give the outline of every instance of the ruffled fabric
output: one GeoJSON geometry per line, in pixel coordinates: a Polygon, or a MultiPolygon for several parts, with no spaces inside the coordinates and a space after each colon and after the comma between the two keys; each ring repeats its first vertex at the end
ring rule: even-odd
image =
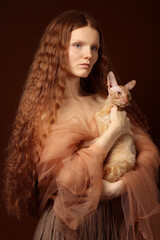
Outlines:
{"type": "Polygon", "coordinates": [[[135,135],[135,141],[137,153],[137,161],[135,169],[125,174],[126,175],[122,178],[125,182],[126,187],[121,197],[121,201],[126,225],[122,230],[121,237],[120,239],[130,240],[135,239],[139,239],[140,232],[143,236],[143,238],[149,240],[149,239],[156,240],[160,239],[160,196],[158,187],[158,173],[160,162],[159,152],[157,148],[154,144],[149,136],[141,128],[134,126],[132,128],[135,135]]]}
{"type": "MultiPolygon", "coordinates": [[[[76,230],[83,221],[86,216],[94,213],[98,205],[102,186],[103,166],[103,162],[106,156],[106,151],[98,143],[94,142],[88,147],[83,147],[83,142],[98,138],[98,131],[94,116],[88,118],[85,111],[81,111],[79,115],[77,109],[77,113],[65,118],[60,118],[53,126],[49,135],[44,143],[43,150],[37,168],[40,196],[40,213],[45,207],[49,199],[54,200],[53,210],[57,218],[62,225],[71,230],[76,230]]],[[[157,148],[147,134],[141,129],[133,125],[133,131],[135,134],[135,141],[137,152],[137,160],[135,169],[125,174],[122,178],[125,182],[125,186],[121,198],[121,203],[125,221],[122,222],[120,235],[116,240],[139,240],[143,239],[150,240],[160,240],[160,204],[159,191],[157,186],[158,178],[158,171],[160,163],[159,153],[157,148]]]]}
{"type": "Polygon", "coordinates": [[[41,206],[40,207],[40,211],[42,211],[47,203],[48,199],[54,199],[54,207],[53,209],[57,217],[62,224],[73,230],[77,229],[84,217],[85,216],[97,208],[101,190],[103,170],[103,161],[106,155],[105,151],[101,146],[96,143],[91,144],[91,147],[83,148],[80,147],[84,141],[93,139],[98,135],[97,130],[93,124],[94,121],[88,122],[88,126],[80,122],[80,120],[73,115],[72,118],[65,121],[56,123],[53,127],[49,136],[44,143],[44,149],[42,153],[40,161],[37,166],[38,178],[39,185],[41,206]]]}
{"type": "MultiPolygon", "coordinates": [[[[70,240],[107,240],[111,239],[118,240],[119,238],[119,234],[121,222],[123,221],[123,215],[119,199],[114,199],[116,200],[103,202],[99,203],[97,208],[93,214],[85,217],[82,224],[79,227],[77,231],[77,236],[75,239],[72,234],[69,237],[70,240]],[[117,211],[118,209],[118,213],[117,215],[117,211]]],[[[39,221],[34,234],[33,240],[66,240],[66,239],[62,233],[58,223],[57,219],[53,210],[53,206],[49,205],[44,211],[39,221]]]]}

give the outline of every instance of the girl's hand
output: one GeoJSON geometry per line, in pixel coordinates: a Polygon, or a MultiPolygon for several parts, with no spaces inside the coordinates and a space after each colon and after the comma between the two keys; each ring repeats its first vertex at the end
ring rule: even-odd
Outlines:
{"type": "Polygon", "coordinates": [[[124,187],[124,183],[123,180],[120,180],[116,182],[112,183],[109,182],[103,179],[102,182],[102,188],[101,192],[100,201],[105,201],[110,200],[112,199],[120,196],[123,188],[124,187]]]}
{"type": "Polygon", "coordinates": [[[110,124],[108,129],[100,136],[90,141],[86,141],[83,143],[82,143],[81,147],[88,147],[94,143],[96,142],[100,144],[104,149],[106,152],[106,156],[109,151],[118,138],[123,134],[127,133],[131,135],[132,135],[132,133],[130,129],[130,122],[127,116],[125,111],[118,111],[116,106],[114,106],[111,111],[110,118],[111,124],[110,124]]]}
{"type": "Polygon", "coordinates": [[[119,132],[121,134],[126,134],[124,133],[132,134],[131,130],[130,129],[130,122],[125,111],[118,111],[117,106],[114,106],[111,110],[110,116],[110,120],[111,122],[110,127],[115,128],[115,130],[119,132]]]}

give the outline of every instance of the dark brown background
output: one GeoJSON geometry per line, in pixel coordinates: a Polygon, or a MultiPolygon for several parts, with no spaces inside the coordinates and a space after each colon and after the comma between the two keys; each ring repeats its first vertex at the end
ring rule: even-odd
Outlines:
{"type": "MultiPolygon", "coordinates": [[[[11,129],[12,124],[27,74],[30,65],[42,34],[45,28],[54,17],[67,10],[76,9],[86,11],[99,21],[102,27],[104,33],[106,48],[116,72],[124,83],[133,79],[137,79],[137,84],[132,93],[138,104],[148,117],[151,128],[151,134],[156,144],[160,147],[159,132],[160,128],[159,125],[160,121],[159,106],[160,85],[159,81],[160,35],[159,29],[160,11],[157,1],[146,0],[134,1],[95,1],[97,2],[83,0],[75,1],[51,1],[47,0],[27,1],[6,1],[0,0],[0,68],[1,72],[0,77],[1,101],[1,159],[1,170],[3,169],[4,159],[4,149],[6,148],[11,129]]],[[[7,217],[3,206],[1,203],[0,218],[0,239],[7,239],[28,240],[32,238],[36,222],[36,219],[27,218],[20,222],[11,217],[7,217]]]]}

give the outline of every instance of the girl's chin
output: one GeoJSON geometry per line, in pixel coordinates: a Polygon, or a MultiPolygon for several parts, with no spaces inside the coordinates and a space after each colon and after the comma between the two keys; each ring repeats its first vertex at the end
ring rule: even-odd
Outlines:
{"type": "Polygon", "coordinates": [[[90,75],[88,74],[84,75],[86,74],[79,76],[81,78],[86,78],[90,75]]]}
{"type": "Polygon", "coordinates": [[[82,71],[84,72],[71,73],[70,72],[69,77],[74,78],[87,78],[89,76],[90,72],[91,71],[82,71]]]}
{"type": "Polygon", "coordinates": [[[80,74],[78,75],[73,75],[70,77],[75,78],[86,78],[90,75],[88,74],[80,74]]]}
{"type": "Polygon", "coordinates": [[[79,75],[80,78],[87,78],[89,76],[90,72],[88,71],[81,73],[79,75]]]}

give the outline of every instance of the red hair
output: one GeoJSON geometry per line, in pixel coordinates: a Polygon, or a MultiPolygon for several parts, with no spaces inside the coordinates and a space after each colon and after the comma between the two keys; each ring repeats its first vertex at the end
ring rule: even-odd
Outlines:
{"type": "Polygon", "coordinates": [[[63,13],[52,21],[46,29],[43,35],[31,66],[20,102],[17,112],[13,130],[8,147],[8,153],[6,161],[5,174],[5,178],[4,182],[5,186],[4,190],[5,202],[7,207],[8,213],[15,215],[19,218],[23,213],[27,213],[37,215],[39,206],[38,199],[37,175],[35,166],[39,160],[42,148],[42,144],[45,137],[48,135],[50,127],[56,120],[57,112],[61,105],[65,87],[65,82],[68,71],[67,73],[68,48],[70,39],[71,31],[88,25],[97,30],[100,37],[99,57],[90,74],[84,83],[81,78],[81,85],[84,90],[89,93],[93,93],[98,92],[102,95],[107,95],[107,89],[106,80],[109,69],[107,60],[103,53],[103,44],[102,35],[98,24],[92,17],[85,13],[73,10],[63,13]]]}
{"type": "MultiPolygon", "coordinates": [[[[80,84],[84,91],[91,94],[96,92],[104,96],[107,96],[107,75],[110,69],[109,63],[103,52],[103,43],[102,34],[100,30],[99,25],[91,16],[83,12],[73,10],[63,13],[52,21],[46,29],[43,35],[31,66],[20,102],[17,112],[13,130],[8,147],[5,171],[4,185],[4,195],[8,213],[15,215],[19,218],[23,214],[37,215],[39,206],[38,197],[38,186],[36,168],[36,164],[39,160],[42,148],[42,144],[45,137],[48,135],[50,127],[56,120],[57,112],[61,105],[65,87],[65,83],[68,72],[67,64],[68,56],[68,49],[71,33],[74,30],[88,25],[97,30],[100,37],[99,57],[90,74],[84,82],[82,78],[80,84]]],[[[134,116],[134,111],[137,107],[130,111],[134,116]]]]}

